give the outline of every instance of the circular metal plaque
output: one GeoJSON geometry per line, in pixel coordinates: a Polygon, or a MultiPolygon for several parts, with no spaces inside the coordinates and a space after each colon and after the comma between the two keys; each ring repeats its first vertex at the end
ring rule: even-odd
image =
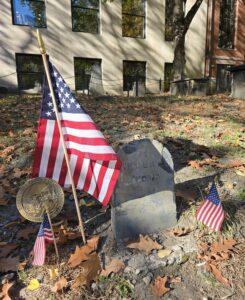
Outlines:
{"type": "Polygon", "coordinates": [[[27,181],[20,189],[17,195],[16,202],[17,207],[21,215],[25,218],[31,221],[36,222],[43,222],[43,215],[47,209],[51,218],[53,218],[58,215],[62,208],[64,204],[64,194],[62,189],[59,184],[55,181],[51,179],[39,177],[27,181]]]}

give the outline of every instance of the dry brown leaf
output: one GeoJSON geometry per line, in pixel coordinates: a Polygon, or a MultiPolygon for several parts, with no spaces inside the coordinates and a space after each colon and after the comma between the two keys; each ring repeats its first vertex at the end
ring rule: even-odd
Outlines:
{"type": "Polygon", "coordinates": [[[218,253],[224,252],[226,253],[232,250],[233,250],[234,246],[236,245],[236,241],[232,239],[225,239],[225,240],[213,243],[210,248],[211,252],[218,253]]]}
{"type": "Polygon", "coordinates": [[[144,251],[148,254],[150,254],[152,250],[159,250],[163,248],[163,246],[154,241],[148,236],[144,236],[140,234],[140,240],[137,242],[128,244],[127,247],[133,249],[143,250],[144,251]]]}
{"type": "Polygon", "coordinates": [[[73,289],[75,289],[79,287],[88,286],[94,281],[96,280],[101,269],[99,257],[98,257],[97,253],[93,252],[89,257],[89,259],[81,264],[81,271],[80,273],[71,287],[73,289]]]}
{"type": "Polygon", "coordinates": [[[16,146],[9,146],[7,147],[3,150],[1,151],[0,156],[0,157],[5,158],[8,156],[14,151],[15,147],[16,146]]]}
{"type": "Polygon", "coordinates": [[[110,265],[106,266],[104,270],[103,269],[100,275],[107,277],[108,276],[112,273],[117,273],[123,269],[125,268],[125,264],[120,260],[118,259],[114,259],[108,264],[110,265]]]}
{"type": "Polygon", "coordinates": [[[11,297],[9,295],[9,291],[11,287],[12,287],[14,283],[11,283],[7,282],[5,283],[4,283],[0,289],[0,299],[3,300],[11,300],[11,297]]]}
{"type": "Polygon", "coordinates": [[[0,261],[0,272],[17,271],[19,262],[19,257],[17,256],[15,257],[1,258],[0,261]]]}
{"type": "Polygon", "coordinates": [[[79,238],[81,238],[81,233],[79,232],[72,232],[67,231],[63,225],[62,224],[58,232],[58,236],[57,239],[58,243],[63,244],[67,243],[69,240],[73,240],[79,238]]]}
{"type": "Polygon", "coordinates": [[[98,236],[94,236],[94,237],[87,241],[87,244],[81,247],[76,246],[76,248],[74,254],[71,254],[70,258],[68,262],[69,266],[73,268],[74,268],[79,265],[82,261],[85,261],[89,259],[91,253],[95,251],[97,248],[99,238],[98,236]]]}
{"type": "Polygon", "coordinates": [[[19,230],[16,236],[19,239],[28,239],[30,234],[32,234],[37,233],[37,229],[38,230],[36,226],[30,226],[29,224],[29,226],[23,229],[19,230]]]}
{"type": "Polygon", "coordinates": [[[227,278],[226,280],[226,278],[222,276],[221,271],[218,269],[217,268],[214,264],[208,263],[210,264],[207,264],[208,269],[211,271],[217,280],[227,286],[229,285],[229,282],[227,278]]]}
{"type": "Polygon", "coordinates": [[[197,169],[201,169],[202,167],[202,165],[197,161],[192,160],[187,163],[193,168],[197,169]]]}
{"type": "Polygon", "coordinates": [[[160,298],[161,297],[165,294],[170,291],[170,288],[166,287],[166,285],[168,281],[168,277],[166,276],[162,278],[163,277],[158,276],[155,280],[153,284],[151,285],[154,295],[160,298]]]}
{"type": "Polygon", "coordinates": [[[30,135],[34,132],[34,128],[30,127],[32,128],[26,128],[22,133],[22,135],[30,135]]]}
{"type": "Polygon", "coordinates": [[[0,257],[2,258],[7,256],[14,250],[18,247],[18,245],[14,243],[9,243],[3,246],[1,246],[0,251],[0,257]]]}
{"type": "Polygon", "coordinates": [[[26,265],[28,261],[27,259],[22,262],[18,264],[18,271],[24,271],[26,265]]]}
{"type": "Polygon", "coordinates": [[[192,228],[178,227],[176,228],[175,228],[169,231],[173,234],[173,235],[179,237],[184,236],[188,234],[194,230],[190,229],[192,228]]]}
{"type": "Polygon", "coordinates": [[[52,292],[56,293],[63,290],[65,288],[66,288],[68,283],[67,282],[66,278],[63,275],[55,284],[51,290],[52,292]]]}

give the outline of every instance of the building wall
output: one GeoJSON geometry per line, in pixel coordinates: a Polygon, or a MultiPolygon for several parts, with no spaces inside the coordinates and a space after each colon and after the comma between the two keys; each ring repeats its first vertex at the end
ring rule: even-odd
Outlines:
{"type": "Polygon", "coordinates": [[[208,7],[208,20],[207,43],[206,60],[205,75],[216,79],[218,69],[216,65],[239,65],[245,63],[245,4],[243,0],[236,0],[235,7],[235,21],[234,44],[234,49],[222,49],[218,47],[219,26],[220,18],[220,12],[221,0],[216,1],[212,0],[209,0],[208,7]]]}
{"type": "MultiPolygon", "coordinates": [[[[101,34],[94,34],[72,31],[71,16],[71,1],[67,0],[52,1],[48,0],[46,4],[46,10],[47,28],[41,30],[50,58],[64,77],[73,77],[66,80],[71,87],[75,89],[74,74],[74,57],[97,58],[102,59],[102,73],[104,92],[110,94],[122,94],[123,70],[123,60],[146,61],[146,87],[149,92],[159,92],[159,78],[163,79],[164,69],[164,62],[173,62],[173,43],[164,41],[165,5],[165,1],[159,0],[148,0],[146,7],[146,39],[122,37],[122,25],[121,0],[115,0],[111,3],[101,3],[101,34]]],[[[0,77],[14,73],[9,76],[0,78],[0,86],[16,88],[17,84],[15,53],[39,54],[36,38],[35,29],[25,26],[12,25],[11,1],[3,0],[0,4],[1,17],[0,22],[0,77]]],[[[207,8],[207,0],[204,0],[199,12],[195,17],[187,34],[186,43],[187,71],[193,77],[200,77],[204,75],[205,52],[207,8]]],[[[195,1],[187,0],[187,8],[195,1]]]]}

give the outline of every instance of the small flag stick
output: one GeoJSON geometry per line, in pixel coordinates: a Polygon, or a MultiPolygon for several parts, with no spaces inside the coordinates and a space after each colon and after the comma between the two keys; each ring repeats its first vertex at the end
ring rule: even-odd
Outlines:
{"type": "Polygon", "coordinates": [[[65,160],[67,165],[67,168],[71,183],[72,190],[76,208],[77,213],[79,222],[79,227],[83,240],[84,244],[86,244],[86,238],[85,236],[83,223],[80,210],[79,207],[77,195],[75,186],[72,174],[67,151],[63,134],[58,110],[54,92],[51,80],[51,77],[47,58],[45,46],[39,30],[37,28],[37,35],[38,43],[40,48],[40,52],[42,56],[45,71],[50,91],[56,118],[59,131],[61,143],[64,151],[65,160]]]}
{"type": "Polygon", "coordinates": [[[48,218],[51,229],[51,230],[53,237],[54,244],[55,250],[57,256],[58,262],[59,264],[59,254],[57,245],[54,233],[53,226],[52,224],[50,215],[48,209],[46,209],[46,211],[48,218]]]}

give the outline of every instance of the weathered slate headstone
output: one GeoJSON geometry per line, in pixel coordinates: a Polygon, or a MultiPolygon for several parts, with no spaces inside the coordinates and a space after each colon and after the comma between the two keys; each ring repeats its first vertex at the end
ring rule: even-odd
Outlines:
{"type": "Polygon", "coordinates": [[[176,209],[174,189],[174,170],[172,158],[168,150],[161,145],[158,141],[147,139],[133,141],[124,145],[120,149],[118,153],[123,164],[120,176],[113,196],[112,205],[112,228],[117,242],[125,241],[136,238],[140,234],[146,234],[151,233],[174,226],[177,222],[176,217],[176,209]]]}

